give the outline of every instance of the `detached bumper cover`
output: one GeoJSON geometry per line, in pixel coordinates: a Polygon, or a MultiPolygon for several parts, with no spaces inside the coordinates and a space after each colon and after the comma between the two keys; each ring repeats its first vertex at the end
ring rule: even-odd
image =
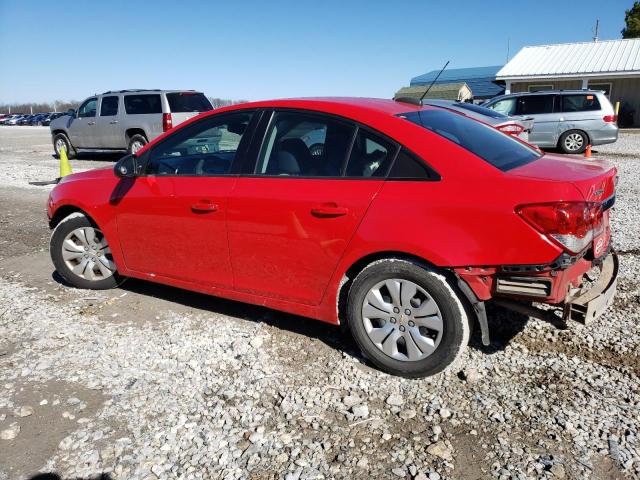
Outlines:
{"type": "Polygon", "coordinates": [[[597,280],[591,288],[572,296],[568,296],[565,302],[563,310],[563,316],[564,320],[573,320],[581,323],[588,324],[603,313],[613,302],[616,291],[619,266],[618,258],[613,250],[603,261],[600,275],[597,280]]]}

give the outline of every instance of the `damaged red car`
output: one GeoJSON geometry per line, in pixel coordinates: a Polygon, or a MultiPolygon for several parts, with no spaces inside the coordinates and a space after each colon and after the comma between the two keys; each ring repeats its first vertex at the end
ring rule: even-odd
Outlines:
{"type": "Polygon", "coordinates": [[[347,324],[363,354],[376,366],[393,374],[414,377],[436,374],[452,364],[467,346],[471,329],[478,326],[484,344],[491,340],[484,303],[493,301],[533,315],[535,303],[553,305],[561,319],[588,323],[608,308],[616,291],[617,259],[611,248],[610,216],[615,199],[616,168],[603,161],[547,154],[487,125],[451,111],[404,101],[369,99],[318,98],[247,103],[204,113],[174,128],[109,169],[97,169],[64,177],[52,191],[48,202],[52,259],[58,273],[75,287],[98,289],[117,287],[128,276],[260,305],[336,324],[347,324]]]}

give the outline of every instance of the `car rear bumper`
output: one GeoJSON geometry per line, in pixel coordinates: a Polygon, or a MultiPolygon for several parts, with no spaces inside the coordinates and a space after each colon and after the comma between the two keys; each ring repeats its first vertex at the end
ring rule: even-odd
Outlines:
{"type": "Polygon", "coordinates": [[[614,251],[610,251],[603,257],[593,260],[578,256],[574,257],[562,256],[551,264],[527,266],[505,266],[500,268],[456,269],[456,273],[473,291],[479,301],[495,300],[502,305],[529,305],[534,302],[547,304],[562,309],[562,318],[587,323],[601,315],[613,301],[616,291],[618,271],[618,258],[614,251]],[[600,270],[596,281],[589,281],[596,268],[600,270]]]}
{"type": "Polygon", "coordinates": [[[619,130],[615,123],[608,123],[601,128],[596,130],[589,130],[588,132],[590,139],[591,144],[594,146],[612,143],[616,142],[618,138],[619,130]]]}

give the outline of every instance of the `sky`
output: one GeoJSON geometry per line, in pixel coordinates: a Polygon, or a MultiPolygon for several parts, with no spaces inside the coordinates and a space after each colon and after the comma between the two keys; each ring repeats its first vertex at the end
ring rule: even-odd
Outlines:
{"type": "Polygon", "coordinates": [[[624,24],[624,11],[632,6],[632,0],[476,1],[378,0],[216,1],[166,0],[32,1],[0,0],[0,103],[78,100],[108,90],[142,88],[197,89],[212,97],[253,100],[305,96],[364,96],[388,98],[414,76],[440,68],[449,60],[449,69],[505,64],[508,44],[511,58],[522,46],[592,40],[596,18],[600,20],[600,40],[619,38],[624,24]]]}

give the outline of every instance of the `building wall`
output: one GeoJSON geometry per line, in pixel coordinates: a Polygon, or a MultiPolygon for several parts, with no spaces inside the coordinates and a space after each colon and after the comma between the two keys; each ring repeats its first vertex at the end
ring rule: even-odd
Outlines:
{"type": "MultiPolygon", "coordinates": [[[[635,110],[633,126],[640,127],[640,77],[634,78],[608,78],[604,77],[600,78],[588,78],[589,84],[594,84],[611,83],[610,100],[615,109],[616,102],[620,102],[620,108],[622,112],[624,107],[635,110]]],[[[556,80],[543,79],[538,81],[512,82],[511,87],[511,93],[528,92],[530,86],[534,86],[551,85],[553,89],[582,89],[582,79],[577,79],[565,80],[560,79],[556,80]]]]}

